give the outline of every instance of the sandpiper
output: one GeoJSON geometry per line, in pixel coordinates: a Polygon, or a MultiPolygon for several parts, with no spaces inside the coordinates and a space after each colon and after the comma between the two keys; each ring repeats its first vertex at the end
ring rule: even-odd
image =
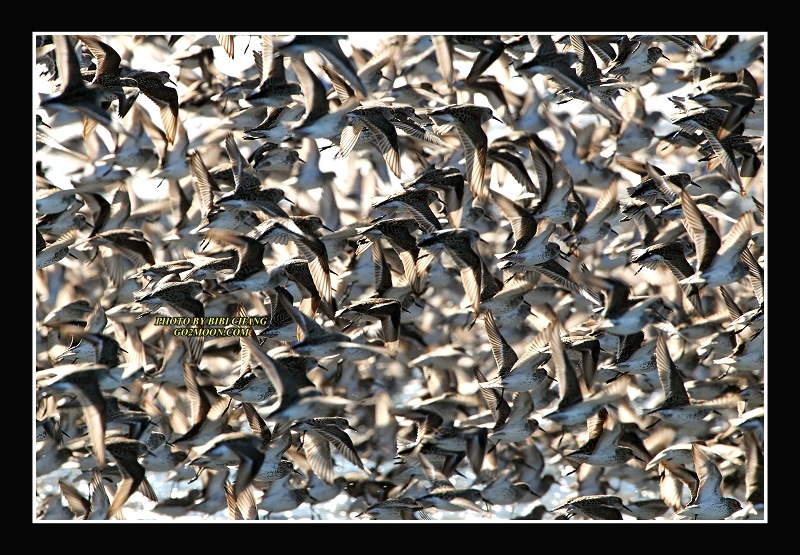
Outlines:
{"type": "Polygon", "coordinates": [[[252,482],[264,459],[264,452],[260,449],[261,441],[258,436],[249,432],[230,432],[221,434],[213,438],[197,449],[197,455],[188,463],[194,466],[215,468],[219,465],[230,466],[237,465],[236,479],[234,485],[234,494],[238,497],[252,482]]]}
{"type": "Polygon", "coordinates": [[[148,177],[159,180],[159,184],[165,181],[180,180],[191,175],[190,161],[188,156],[189,142],[188,133],[181,120],[176,118],[175,123],[174,139],[171,143],[165,132],[148,120],[144,124],[148,134],[155,145],[158,156],[158,164],[148,177]]]}
{"type": "MultiPolygon", "coordinates": [[[[574,193],[574,184],[576,180],[571,176],[574,172],[565,166],[568,150],[563,148],[562,155],[563,162],[548,165],[547,161],[543,160],[540,151],[536,150],[537,154],[531,154],[534,158],[539,160],[537,167],[541,166],[542,170],[537,169],[537,173],[543,173],[546,177],[540,181],[542,192],[541,199],[533,208],[533,215],[539,220],[546,218],[557,224],[568,224],[580,209],[579,204],[571,198],[574,193]]],[[[568,135],[566,131],[562,134],[568,135]]]]}
{"type": "Polygon", "coordinates": [[[225,146],[231,162],[235,184],[234,190],[219,197],[215,202],[215,206],[249,210],[260,210],[272,217],[281,218],[288,218],[288,214],[279,206],[279,202],[286,199],[283,189],[270,187],[262,188],[262,181],[257,171],[244,156],[236,144],[233,134],[229,133],[226,137],[225,146]]]}
{"type": "Polygon", "coordinates": [[[737,499],[732,497],[724,497],[721,490],[723,479],[721,472],[704,447],[696,442],[692,443],[692,455],[695,469],[699,481],[696,493],[691,501],[684,509],[677,513],[677,518],[684,518],[710,520],[723,520],[742,508],[741,502],[737,499]]]}
{"type": "Polygon", "coordinates": [[[43,371],[41,376],[37,376],[37,399],[42,399],[48,396],[76,395],[79,400],[88,430],[93,452],[98,468],[102,469],[105,465],[105,441],[106,419],[105,401],[99,383],[102,373],[108,373],[108,366],[94,363],[60,365],[47,371],[43,371]]]}
{"type": "Polygon", "coordinates": [[[343,128],[340,143],[340,154],[344,157],[349,155],[363,131],[367,130],[373,143],[379,149],[392,173],[399,178],[401,177],[400,150],[396,126],[391,122],[394,117],[394,111],[391,106],[378,104],[370,106],[360,106],[348,111],[348,124],[343,128]]]}
{"type": "Polygon", "coordinates": [[[697,269],[692,275],[681,280],[681,284],[703,284],[707,286],[722,286],[738,281],[748,274],[748,268],[742,259],[742,252],[747,246],[755,227],[755,220],[752,212],[746,212],[741,215],[723,241],[699,209],[689,194],[683,191],[681,195],[684,214],[684,224],[694,243],[697,253],[697,269]]]}
{"type": "Polygon", "coordinates": [[[146,445],[141,441],[124,437],[116,436],[105,439],[105,448],[110,453],[123,477],[108,509],[107,518],[117,515],[133,494],[138,491],[152,501],[158,502],[156,494],[146,476],[146,471],[138,459],[148,451],[146,445]]]}
{"type": "Polygon", "coordinates": [[[440,198],[446,210],[448,219],[452,227],[461,227],[464,201],[464,189],[465,179],[463,174],[456,166],[446,166],[442,168],[432,166],[425,169],[413,180],[403,185],[404,189],[422,189],[431,188],[441,193],[440,198]]]}
{"type": "Polygon", "coordinates": [[[76,241],[78,233],[78,229],[72,229],[48,244],[37,227],[36,232],[36,248],[35,252],[36,262],[36,268],[41,269],[56,263],[63,259],[69,254],[70,248],[76,241]]]}
{"type": "Polygon", "coordinates": [[[320,152],[316,139],[306,137],[301,140],[300,158],[305,162],[296,165],[289,178],[282,183],[296,192],[295,202],[298,207],[310,213],[317,214],[334,229],[339,227],[338,219],[340,214],[334,191],[334,182],[337,175],[334,171],[323,171],[320,166],[320,152]],[[314,194],[319,191],[319,198],[314,194]]]}
{"type": "Polygon", "coordinates": [[[547,383],[550,378],[544,365],[550,358],[546,336],[542,333],[538,334],[529,344],[522,356],[518,357],[511,346],[506,342],[496,322],[492,310],[486,310],[483,317],[486,333],[494,354],[498,372],[496,376],[488,380],[479,380],[478,384],[482,388],[493,388],[513,392],[529,391],[537,388],[547,383]]]}
{"type": "Polygon", "coordinates": [[[130,261],[136,269],[146,264],[151,265],[155,264],[154,256],[149,243],[141,230],[130,228],[118,228],[102,232],[92,236],[78,244],[85,244],[89,247],[99,247],[103,256],[104,266],[110,280],[118,288],[123,280],[124,265],[116,257],[121,256],[130,261]]]}
{"type": "Polygon", "coordinates": [[[487,517],[492,514],[478,503],[483,502],[480,489],[475,488],[456,488],[428,459],[423,453],[417,453],[430,486],[427,493],[415,499],[425,507],[431,507],[447,511],[461,511],[468,510],[477,512],[482,515],[487,517]]]}
{"type": "Polygon", "coordinates": [[[232,245],[238,254],[238,263],[233,274],[220,282],[220,286],[229,291],[241,290],[247,292],[260,292],[272,287],[273,277],[264,265],[263,259],[264,255],[264,244],[253,238],[228,230],[212,228],[206,231],[206,236],[210,239],[232,245]]]}
{"type": "Polygon", "coordinates": [[[299,153],[294,146],[282,146],[277,143],[266,141],[252,151],[248,160],[257,171],[262,175],[274,172],[281,175],[289,171],[299,162],[303,162],[300,157],[299,153]]]}
{"type": "Polygon", "coordinates": [[[619,83],[615,78],[603,76],[598,70],[592,52],[582,44],[582,37],[571,35],[572,51],[558,52],[551,37],[543,35],[535,35],[531,42],[538,42],[537,54],[531,59],[515,66],[519,74],[531,78],[537,74],[544,74],[553,79],[562,88],[556,93],[564,99],[560,103],[575,98],[585,101],[597,112],[607,118],[612,125],[612,129],[618,129],[623,119],[611,98],[621,89],[630,87],[619,83]]]}
{"type": "Polygon", "coordinates": [[[606,75],[618,75],[624,77],[645,73],[651,70],[661,58],[669,59],[658,46],[650,46],[651,40],[636,40],[625,37],[621,43],[617,55],[609,64],[606,75]]]}
{"type": "Polygon", "coordinates": [[[764,56],[763,46],[764,36],[759,34],[750,37],[743,40],[737,35],[731,34],[711,52],[697,59],[696,64],[714,73],[735,73],[750,66],[754,62],[764,56]]]}
{"type": "MultiPolygon", "coordinates": [[[[270,456],[270,448],[268,447],[264,460],[254,478],[254,485],[261,487],[271,482],[279,480],[290,474],[299,472],[295,467],[291,460],[274,456],[270,456]]],[[[290,445],[289,442],[285,444],[287,449],[290,445]]]]}
{"type": "Polygon", "coordinates": [[[260,82],[246,96],[247,101],[254,105],[262,105],[274,108],[282,108],[293,102],[292,95],[299,95],[303,92],[299,83],[287,80],[284,63],[286,56],[274,53],[272,39],[267,35],[262,35],[262,43],[264,47],[262,53],[262,62],[263,68],[260,82]]]}
{"type": "Polygon", "coordinates": [[[302,89],[305,106],[305,112],[299,120],[289,125],[288,130],[291,135],[297,138],[307,137],[317,139],[327,139],[333,142],[347,124],[349,111],[357,107],[361,103],[357,97],[352,97],[347,103],[333,110],[329,109],[325,87],[318,76],[307,66],[302,53],[291,54],[291,64],[297,75],[302,89]]]}
{"type": "Polygon", "coordinates": [[[258,223],[250,210],[225,210],[216,206],[214,200],[214,193],[220,191],[220,187],[210,173],[198,151],[193,150],[189,155],[190,170],[193,178],[192,183],[194,190],[194,196],[200,211],[200,220],[196,228],[191,231],[194,233],[203,231],[210,227],[220,227],[235,230],[243,229],[247,232],[250,221],[250,229],[258,223]]]}
{"type": "Polygon", "coordinates": [[[179,282],[168,282],[157,285],[153,288],[142,292],[134,296],[135,301],[154,312],[168,316],[181,317],[202,317],[204,310],[203,303],[195,298],[204,291],[201,283],[197,281],[181,281],[179,282]]]}
{"type": "MultiPolygon", "coordinates": [[[[300,256],[296,256],[284,259],[274,265],[271,270],[276,276],[275,285],[288,286],[289,281],[293,282],[300,294],[299,305],[299,310],[313,319],[319,309],[332,320],[335,320],[335,315],[327,302],[323,303],[320,293],[315,283],[308,261],[300,256]],[[278,275],[286,278],[279,284],[278,275]]],[[[293,322],[291,316],[280,304],[274,291],[269,291],[268,296],[271,307],[271,322],[267,327],[276,331],[280,330],[279,324],[289,321],[293,322]]]]}
{"type": "MultiPolygon", "coordinates": [[[[489,143],[487,150],[487,164],[499,164],[504,176],[507,171],[527,192],[537,194],[538,188],[532,179],[525,164],[526,160],[523,153],[521,153],[517,142],[511,137],[506,136],[496,139],[489,143]]],[[[501,176],[497,179],[502,183],[504,180],[501,176]]],[[[512,137],[516,138],[516,134],[512,137]]]]}
{"type": "Polygon", "coordinates": [[[577,515],[592,520],[623,520],[621,511],[625,511],[629,514],[633,512],[627,507],[619,496],[611,495],[585,495],[576,497],[550,510],[550,512],[562,511],[566,512],[567,518],[571,518],[577,515]]]}
{"type": "Polygon", "coordinates": [[[496,191],[490,190],[491,198],[500,210],[511,226],[512,233],[514,241],[511,251],[518,251],[524,248],[531,238],[535,236],[539,226],[539,219],[536,218],[533,211],[528,209],[520,203],[515,201],[496,191]]]}
{"type": "Polygon", "coordinates": [[[481,292],[483,270],[486,263],[476,251],[476,243],[482,239],[478,232],[470,228],[455,228],[449,229],[437,230],[418,237],[417,246],[429,252],[431,256],[435,256],[444,251],[448,253],[459,269],[464,290],[476,315],[480,312],[481,292]]]}
{"type": "Polygon", "coordinates": [[[640,175],[642,179],[639,183],[632,187],[627,187],[627,193],[630,198],[646,202],[651,205],[660,204],[668,204],[674,201],[680,195],[675,192],[674,187],[683,190],[690,185],[698,186],[693,180],[690,174],[686,172],[667,173],[660,168],[649,163],[643,164],[627,156],[617,156],[616,161],[624,168],[640,175]]]}
{"type": "Polygon", "coordinates": [[[61,328],[61,333],[65,335],[69,334],[74,343],[56,357],[56,361],[72,364],[87,362],[101,364],[111,367],[119,366],[121,360],[121,354],[124,350],[115,338],[107,334],[87,332],[81,329],[72,330],[65,326],[61,328]]]}
{"type": "Polygon", "coordinates": [[[605,290],[608,294],[605,300],[605,306],[593,328],[595,330],[601,330],[621,337],[639,332],[648,324],[659,320],[660,316],[654,311],[659,306],[663,305],[663,300],[655,296],[648,296],[643,299],[633,300],[630,296],[630,286],[624,280],[614,277],[602,277],[595,274],[583,274],[582,279],[592,286],[605,290]]]}
{"type": "Polygon", "coordinates": [[[296,509],[301,505],[308,500],[308,495],[305,489],[297,484],[294,476],[290,473],[283,477],[270,482],[262,497],[257,504],[257,509],[267,511],[266,519],[269,520],[271,514],[292,511],[296,509]]]}
{"type": "Polygon", "coordinates": [[[122,228],[130,217],[131,213],[131,202],[128,188],[123,181],[116,189],[110,203],[101,194],[92,192],[79,193],[92,214],[92,229],[89,235],[91,237],[101,232],[122,228]]]}
{"type": "Polygon", "coordinates": [[[122,60],[119,54],[112,46],[93,35],[77,35],[76,38],[85,44],[97,61],[95,72],[90,84],[101,86],[106,89],[112,98],[116,97],[118,101],[118,112],[121,118],[126,115],[136,97],[129,98],[122,87],[120,67],[122,60]]]}
{"type": "Polygon", "coordinates": [[[583,225],[576,225],[573,231],[572,241],[575,248],[585,245],[591,245],[603,239],[610,233],[616,233],[608,220],[619,211],[619,204],[617,190],[617,182],[613,181],[601,194],[583,225]]]}
{"type": "Polygon", "coordinates": [[[47,314],[42,321],[42,325],[55,327],[64,324],[71,324],[78,326],[85,327],[90,317],[95,309],[86,299],[78,299],[57,307],[47,314]]]}
{"type": "Polygon", "coordinates": [[[349,322],[341,331],[345,331],[351,326],[363,321],[367,323],[376,321],[380,322],[384,341],[390,355],[396,355],[399,345],[400,323],[402,307],[400,301],[396,299],[375,297],[371,297],[351,304],[339,310],[336,314],[336,318],[341,318],[349,322]]]}
{"type": "MultiPolygon", "coordinates": [[[[512,401],[507,417],[503,418],[499,413],[495,420],[495,424],[490,431],[487,438],[489,443],[487,450],[491,452],[499,443],[516,443],[524,441],[539,429],[539,423],[532,415],[534,411],[534,403],[529,391],[518,391],[513,394],[512,401]]],[[[498,396],[498,406],[500,404],[498,396]]]]}
{"type": "Polygon", "coordinates": [[[228,276],[234,273],[239,264],[239,258],[238,251],[234,250],[232,254],[228,256],[197,256],[187,260],[191,263],[191,268],[183,273],[182,278],[189,281],[217,280],[218,283],[228,276]]]}
{"type": "Polygon", "coordinates": [[[627,389],[627,384],[619,380],[589,395],[584,395],[581,389],[573,363],[567,355],[564,343],[559,333],[559,325],[551,324],[547,329],[551,355],[554,363],[559,391],[559,402],[556,409],[544,415],[545,418],[566,428],[585,424],[588,418],[596,413],[605,405],[625,396],[627,389]]]}
{"type": "Polygon", "coordinates": [[[588,440],[576,450],[564,454],[565,458],[576,465],[576,469],[582,464],[601,466],[613,466],[624,464],[633,458],[638,458],[630,447],[620,445],[623,429],[622,425],[615,417],[611,417],[607,408],[603,406],[596,414],[587,419],[589,434],[588,440]]]}
{"type": "Polygon", "coordinates": [[[323,56],[333,67],[362,97],[366,97],[368,93],[351,60],[344,52],[338,41],[347,39],[347,35],[296,35],[277,43],[273,43],[273,52],[281,53],[295,58],[309,52],[314,52],[323,56]]]}
{"type": "Polygon", "coordinates": [[[654,243],[644,248],[633,249],[631,253],[630,262],[641,265],[636,271],[637,275],[644,268],[655,270],[662,264],[668,267],[679,280],[694,274],[694,270],[686,258],[695,253],[695,247],[690,241],[683,239],[673,241],[654,243]]]}
{"type": "Polygon", "coordinates": [[[475,198],[481,201],[486,200],[489,194],[488,184],[484,181],[488,143],[487,137],[481,125],[491,120],[502,121],[494,115],[492,109],[488,107],[465,103],[466,104],[453,104],[428,110],[428,115],[435,123],[434,131],[440,134],[445,130],[455,127],[465,153],[465,171],[470,188],[475,198]]]}
{"type": "Polygon", "coordinates": [[[501,324],[518,327],[527,315],[529,304],[525,297],[529,293],[534,290],[536,283],[526,278],[527,272],[521,279],[513,277],[506,281],[502,280],[492,272],[485,263],[482,267],[481,286],[481,301],[478,313],[473,321],[468,325],[468,330],[472,327],[480,314],[484,313],[488,310],[492,311],[495,317],[501,324]]]}
{"type": "Polygon", "coordinates": [[[506,48],[505,44],[499,35],[433,35],[433,41],[437,60],[445,80],[449,85],[453,85],[453,59],[455,55],[454,50],[473,53],[477,51],[477,55],[465,80],[468,83],[472,83],[478,79],[496,60],[500,58],[506,48]]]}
{"type": "Polygon", "coordinates": [[[107,520],[110,515],[109,510],[111,503],[100,471],[95,470],[92,474],[89,497],[85,499],[77,488],[62,478],[58,482],[61,491],[69,507],[75,514],[75,519],[90,520],[107,520]]]}
{"type": "Polygon", "coordinates": [[[229,117],[223,125],[228,128],[238,129],[244,127],[244,132],[243,138],[247,140],[262,139],[274,143],[283,143],[291,140],[292,136],[288,129],[302,114],[304,110],[303,103],[293,101],[289,106],[274,108],[266,107],[266,113],[263,113],[264,108],[258,105],[246,108],[229,117]]]}
{"type": "Polygon", "coordinates": [[[514,505],[521,502],[529,502],[539,497],[538,495],[527,482],[513,478],[514,470],[509,468],[504,468],[499,473],[492,481],[485,485],[481,492],[482,497],[490,506],[497,505],[514,505]]]}
{"type": "MultiPolygon", "coordinates": [[[[373,203],[372,207],[388,216],[393,216],[399,209],[409,212],[413,217],[422,231],[428,233],[442,229],[442,225],[429,206],[435,202],[442,202],[435,190],[431,188],[411,188],[391,195],[383,200],[373,203]]],[[[380,221],[381,217],[375,220],[380,221]]]]}
{"type": "Polygon", "coordinates": [[[314,473],[328,483],[332,483],[334,479],[334,461],[331,450],[331,445],[350,462],[362,469],[366,470],[357,450],[346,430],[359,431],[350,425],[347,419],[340,416],[334,417],[319,417],[297,421],[292,425],[292,429],[301,431],[303,434],[301,442],[306,458],[314,473]]]}
{"type": "MultiPolygon", "coordinates": [[[[186,362],[183,366],[183,372],[186,389],[185,395],[191,408],[191,413],[188,418],[183,414],[181,429],[185,429],[184,433],[177,433],[169,442],[193,447],[212,441],[216,436],[231,430],[227,423],[226,413],[231,400],[218,394],[213,387],[202,386],[198,380],[198,365],[187,357],[186,362]]],[[[172,425],[173,429],[177,429],[177,425],[172,425]]]]}
{"type": "Polygon", "coordinates": [[[251,370],[243,373],[230,385],[220,390],[218,394],[228,396],[241,403],[261,403],[267,401],[277,393],[273,385],[258,378],[255,372],[251,370]]]}
{"type": "MultiPolygon", "coordinates": [[[[663,265],[668,267],[678,281],[688,278],[696,272],[686,258],[695,252],[695,245],[690,241],[683,239],[672,241],[654,243],[644,248],[636,248],[631,251],[630,262],[641,265],[634,273],[638,274],[643,267],[654,271],[663,265]]],[[[700,295],[699,287],[695,284],[682,285],[682,291],[696,312],[702,316],[705,312],[700,295]]]]}
{"type": "Polygon", "coordinates": [[[577,53],[570,51],[566,51],[562,52],[558,50],[552,37],[548,35],[528,35],[529,42],[534,53],[533,57],[522,62],[518,62],[514,67],[518,74],[531,78],[537,74],[569,73],[570,69],[579,59],[577,53]]]}
{"type": "Polygon", "coordinates": [[[414,293],[418,295],[424,291],[423,277],[418,266],[419,248],[416,244],[416,238],[413,234],[420,227],[414,218],[382,218],[366,226],[356,228],[358,234],[362,236],[363,243],[359,243],[356,250],[356,257],[365,251],[368,244],[373,244],[382,237],[387,241],[400,258],[403,268],[403,275],[414,293]]]}
{"type": "Polygon", "coordinates": [[[402,497],[398,498],[390,498],[372,504],[362,511],[354,516],[357,518],[368,518],[372,520],[430,520],[430,517],[426,511],[426,506],[415,499],[411,497],[402,497]]]}
{"type": "Polygon", "coordinates": [[[637,333],[621,336],[616,354],[612,362],[599,368],[603,372],[612,371],[616,373],[610,380],[616,379],[622,374],[643,374],[657,370],[655,354],[656,340],[652,339],[644,342],[645,334],[641,331],[637,333]]]}
{"type": "Polygon", "coordinates": [[[326,395],[312,383],[307,384],[308,378],[299,383],[296,377],[280,362],[263,351],[257,340],[251,337],[242,338],[249,346],[252,354],[259,363],[255,368],[259,370],[263,378],[269,380],[276,389],[278,400],[267,407],[270,418],[285,421],[293,421],[324,416],[341,416],[345,408],[354,402],[349,399],[333,395],[326,395]]]}
{"type": "Polygon", "coordinates": [[[354,341],[346,334],[336,331],[330,331],[326,329],[312,318],[300,311],[291,301],[291,297],[285,289],[279,285],[276,289],[279,297],[279,301],[292,316],[302,332],[299,336],[300,340],[291,343],[285,347],[298,354],[312,356],[320,359],[336,357],[342,360],[361,360],[377,354],[389,355],[389,349],[371,343],[354,341]]]}
{"type": "Polygon", "coordinates": [[[175,84],[169,72],[165,71],[134,70],[129,72],[121,81],[122,85],[135,87],[157,106],[159,110],[167,140],[172,145],[178,136],[179,117],[179,101],[177,88],[167,86],[167,84],[175,84]]]}
{"type": "Polygon", "coordinates": [[[660,333],[657,338],[656,357],[659,378],[664,392],[665,399],[660,405],[647,411],[648,414],[654,414],[664,421],[668,426],[693,431],[700,435],[708,428],[709,424],[705,420],[715,409],[730,406],[733,401],[726,396],[721,397],[717,400],[705,401],[694,401],[690,399],[684,385],[681,375],[670,354],[664,335],[660,333]]]}
{"type": "Polygon", "coordinates": [[[336,306],[332,291],[331,280],[330,262],[327,247],[320,236],[316,233],[316,229],[322,225],[321,219],[317,218],[288,217],[290,218],[274,218],[266,221],[264,225],[260,224],[256,229],[257,234],[255,238],[259,241],[264,242],[284,244],[291,242],[306,262],[314,284],[320,297],[331,310],[335,310],[336,306]]]}
{"type": "Polygon", "coordinates": [[[145,441],[147,451],[141,458],[140,462],[144,469],[149,472],[168,472],[173,470],[179,465],[185,462],[188,456],[188,452],[179,448],[175,448],[167,444],[167,438],[164,433],[153,430],[152,429],[145,441]]]}
{"type": "Polygon", "coordinates": [[[614,111],[622,118],[612,101],[614,97],[619,96],[623,90],[629,91],[634,87],[630,84],[620,80],[615,77],[611,78],[605,77],[599,69],[592,49],[583,35],[569,35],[570,45],[579,59],[575,69],[578,76],[584,80],[590,93],[608,105],[610,109],[614,111]]]}
{"type": "Polygon", "coordinates": [[[556,224],[545,218],[539,221],[534,234],[523,240],[524,246],[518,249],[495,255],[500,261],[498,268],[516,273],[522,273],[535,268],[536,266],[550,261],[558,257],[563,258],[567,256],[560,250],[560,246],[555,242],[550,240],[556,228],[556,224]]]}
{"type": "Polygon", "coordinates": [[[74,36],[59,34],[53,36],[53,44],[55,45],[58,74],[61,80],[61,87],[59,91],[41,99],[40,106],[45,109],[75,111],[80,112],[85,118],[89,118],[98,122],[109,128],[114,128],[114,123],[102,103],[106,95],[106,90],[101,86],[85,82],[81,74],[79,63],[75,50],[75,41],[74,36]]]}
{"type": "Polygon", "coordinates": [[[731,74],[718,74],[699,81],[693,93],[686,98],[693,103],[698,103],[704,106],[718,106],[726,109],[727,113],[716,131],[716,136],[722,141],[733,135],[742,135],[745,129],[745,121],[754,110],[756,103],[761,95],[758,85],[747,70],[742,70],[737,74],[741,75],[741,79],[731,80],[731,74]]]}

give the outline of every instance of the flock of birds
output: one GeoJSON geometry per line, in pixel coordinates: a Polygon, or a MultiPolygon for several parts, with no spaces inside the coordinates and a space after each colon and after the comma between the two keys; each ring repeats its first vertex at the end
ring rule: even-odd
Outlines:
{"type": "Polygon", "coordinates": [[[335,520],[765,520],[764,195],[764,35],[384,35],[367,48],[347,35],[35,35],[35,71],[40,97],[36,111],[35,428],[36,520],[125,520],[135,504],[163,518],[281,519],[308,507],[313,518],[328,519],[316,509],[336,500],[335,520]],[[170,483],[168,495],[156,494],[155,481],[170,483]]]}

